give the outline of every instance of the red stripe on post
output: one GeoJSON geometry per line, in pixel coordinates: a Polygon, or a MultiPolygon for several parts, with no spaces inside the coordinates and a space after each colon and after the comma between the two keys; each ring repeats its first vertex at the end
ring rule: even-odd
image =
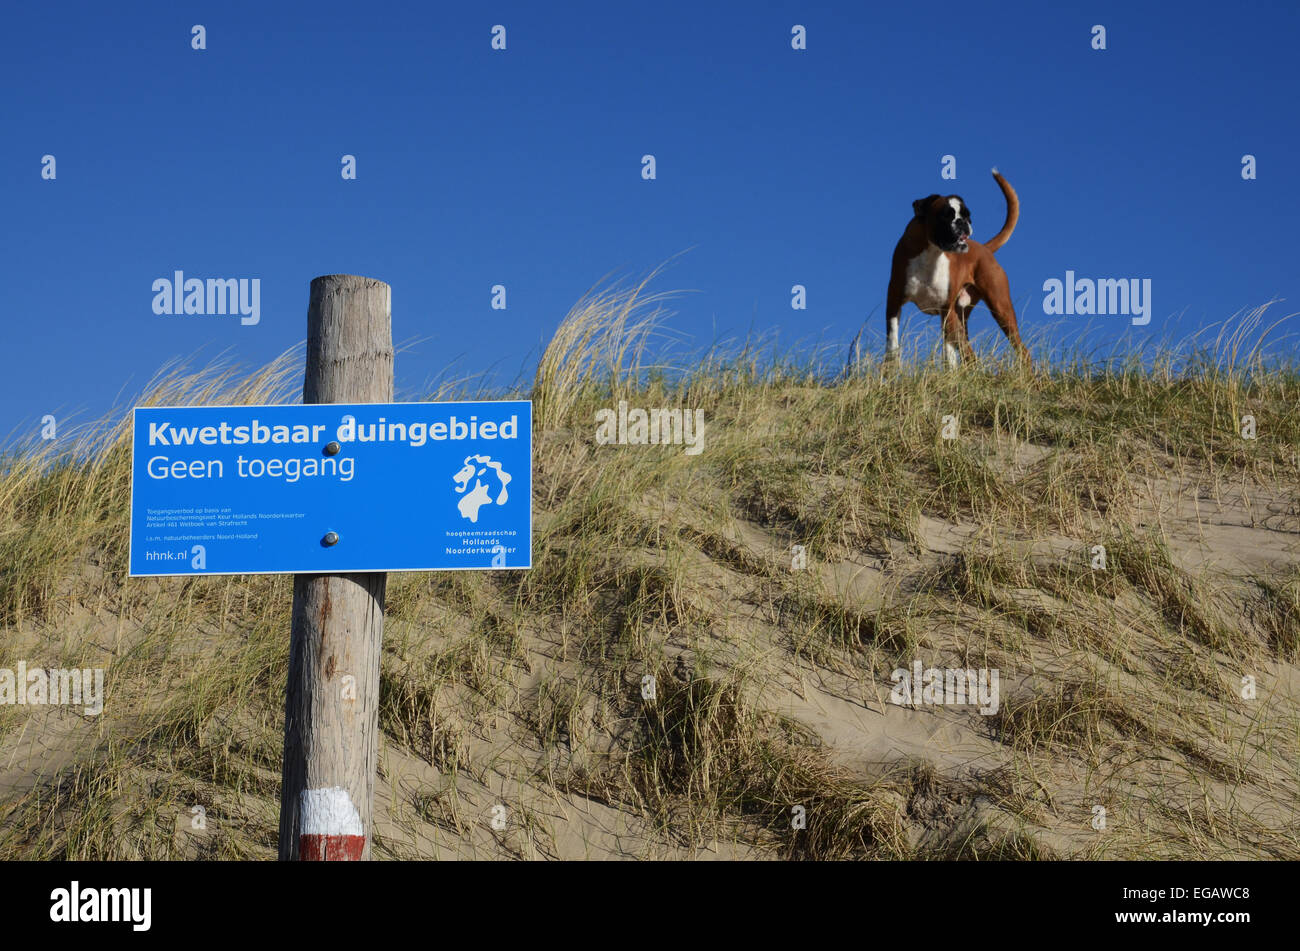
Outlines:
{"type": "Polygon", "coordinates": [[[360,861],[364,850],[365,836],[304,834],[299,837],[299,861],[360,861]]]}

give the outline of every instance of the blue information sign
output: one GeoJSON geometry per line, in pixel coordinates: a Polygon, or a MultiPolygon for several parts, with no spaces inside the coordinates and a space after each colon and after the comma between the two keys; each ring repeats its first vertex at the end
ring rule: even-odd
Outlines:
{"type": "Polygon", "coordinates": [[[531,568],[531,403],[525,400],[472,402],[136,408],[134,415],[129,573],[133,576],[256,573],[296,573],[531,568]]]}

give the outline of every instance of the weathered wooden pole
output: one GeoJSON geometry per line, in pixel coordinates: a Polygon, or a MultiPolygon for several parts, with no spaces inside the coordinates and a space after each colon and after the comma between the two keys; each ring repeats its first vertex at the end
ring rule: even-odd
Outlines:
{"type": "MultiPolygon", "coordinates": [[[[295,575],[290,660],[285,710],[285,733],[279,842],[280,860],[363,860],[370,859],[373,797],[377,760],[381,647],[386,585],[386,573],[295,575]]],[[[326,275],[311,281],[303,403],[349,403],[392,402],[395,358],[391,341],[391,288],[383,282],[351,275],[326,275]]],[[[309,526],[323,534],[329,526],[309,526]]]]}

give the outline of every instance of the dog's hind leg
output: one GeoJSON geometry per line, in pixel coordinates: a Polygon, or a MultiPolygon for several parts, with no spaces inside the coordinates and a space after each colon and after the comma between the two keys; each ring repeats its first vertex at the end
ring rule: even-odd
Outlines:
{"type": "Polygon", "coordinates": [[[1021,360],[1027,365],[1032,365],[1031,357],[1019,334],[1015,312],[1009,298],[999,303],[992,299],[987,300],[988,306],[996,321],[1021,360]]]}
{"type": "Polygon", "coordinates": [[[1033,365],[1027,348],[1023,343],[1018,331],[1017,320],[1005,276],[1000,272],[989,280],[991,285],[982,298],[1018,356],[1027,365],[1033,365]]]}

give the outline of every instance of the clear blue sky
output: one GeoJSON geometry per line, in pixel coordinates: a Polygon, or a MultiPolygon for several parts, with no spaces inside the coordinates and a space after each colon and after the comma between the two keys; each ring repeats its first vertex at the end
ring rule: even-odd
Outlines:
{"type": "MultiPolygon", "coordinates": [[[[1022,222],[1000,257],[1026,331],[1053,321],[1065,341],[1089,319],[1044,317],[1042,282],[1066,276],[1151,279],[1153,318],[1145,333],[1178,337],[1278,296],[1277,317],[1299,307],[1297,135],[1299,3],[776,2],[223,3],[11,3],[0,38],[0,276],[4,277],[4,373],[0,375],[0,436],[31,431],[43,413],[97,415],[131,396],[169,358],[200,352],[258,365],[304,338],[309,279],[330,272],[360,273],[392,284],[395,341],[423,340],[398,358],[398,399],[419,399],[447,364],[512,380],[584,290],[610,271],[638,275],[689,247],[655,286],[698,290],[678,301],[672,326],[700,345],[752,329],[795,341],[849,341],[870,311],[868,348],[882,349],[888,258],[918,196],[959,192],[973,210],[976,239],[988,239],[1002,223],[1003,203],[988,170],[998,164],[1022,197],[1022,222]],[[152,282],[180,270],[188,277],[261,279],[261,321],[154,315],[152,282]],[[807,286],[808,310],[790,310],[790,286],[807,286]],[[490,310],[490,287],[507,286],[508,310],[490,310]],[[489,48],[493,24],[507,26],[507,51],[489,48]],[[340,157],[357,156],[357,181],[341,180],[340,157]],[[641,180],[642,154],[656,155],[658,180],[641,180]],[[1258,180],[1242,181],[1242,155],[1257,156],[1258,180]],[[790,49],[792,25],[807,27],[807,51],[790,49]],[[940,179],[942,155],[957,157],[957,181],[940,179]],[[191,50],[191,25],[207,27],[207,50],[191,50]],[[1091,49],[1092,25],[1107,27],[1107,50],[1091,49]],[[41,157],[56,156],[57,180],[41,180],[41,157]]],[[[1130,330],[1126,317],[1092,318],[1094,335],[1130,330]]],[[[937,339],[937,317],[912,324],[937,339]]],[[[981,308],[971,330],[994,326],[981,308]]]]}

